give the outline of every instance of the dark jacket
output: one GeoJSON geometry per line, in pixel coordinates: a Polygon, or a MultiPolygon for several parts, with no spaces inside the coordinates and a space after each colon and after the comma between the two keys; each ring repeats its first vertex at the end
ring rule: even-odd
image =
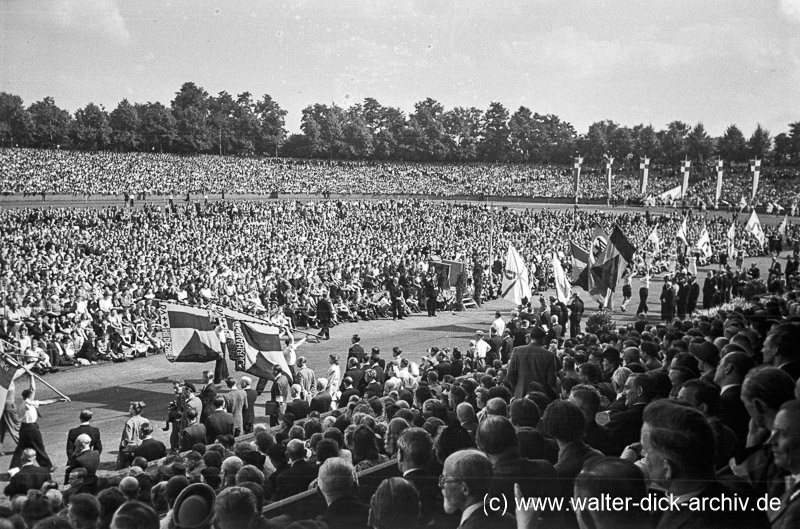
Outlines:
{"type": "Polygon", "coordinates": [[[100,453],[94,450],[87,450],[74,457],[65,470],[65,475],[64,484],[68,484],[70,473],[77,468],[86,468],[88,476],[95,476],[100,463],[100,453]]]}
{"type": "Polygon", "coordinates": [[[166,446],[160,441],[153,439],[145,439],[133,452],[134,457],[143,457],[148,461],[154,461],[166,456],[166,446]]]}
{"type": "Polygon", "coordinates": [[[88,434],[92,442],[91,447],[102,454],[102,444],[100,436],[100,430],[94,426],[88,425],[81,425],[69,430],[67,440],[66,450],[67,454],[68,462],[72,459],[75,448],[75,442],[78,436],[82,434],[88,434]]]}
{"type": "Polygon", "coordinates": [[[218,435],[233,435],[234,431],[234,420],[231,414],[221,410],[216,410],[207,417],[205,422],[206,430],[206,440],[207,444],[211,444],[215,442],[218,435]]]}
{"type": "Polygon", "coordinates": [[[11,478],[9,484],[5,487],[4,492],[7,497],[11,499],[14,495],[21,494],[26,494],[28,490],[39,490],[45,482],[51,480],[51,475],[48,470],[35,465],[26,465],[21,467],[20,471],[11,478]]]}
{"type": "Polygon", "coordinates": [[[272,499],[276,501],[307,491],[310,484],[317,477],[319,468],[316,464],[308,462],[307,460],[298,460],[276,478],[276,488],[272,499]]]}

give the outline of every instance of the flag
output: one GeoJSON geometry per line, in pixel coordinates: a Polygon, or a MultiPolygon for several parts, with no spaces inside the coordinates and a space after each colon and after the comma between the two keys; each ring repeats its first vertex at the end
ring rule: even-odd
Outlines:
{"type": "Polygon", "coordinates": [[[677,186],[665,192],[660,194],[659,197],[662,202],[670,202],[680,198],[681,194],[681,186],[677,186]]]}
{"type": "Polygon", "coordinates": [[[557,255],[553,252],[552,257],[552,261],[557,297],[559,302],[567,303],[571,296],[571,286],[568,278],[557,255]]]}
{"type": "Polygon", "coordinates": [[[601,227],[595,224],[593,236],[590,246],[588,258],[589,260],[589,264],[593,265],[597,262],[601,263],[605,261],[606,252],[608,247],[608,237],[601,227]]]}
{"type": "Polygon", "coordinates": [[[753,210],[749,219],[745,227],[745,230],[756,238],[763,247],[765,240],[765,235],[761,226],[755,210],[753,210]]]}
{"type": "Polygon", "coordinates": [[[788,220],[788,216],[787,214],[781,223],[778,228],[778,231],[781,237],[784,244],[788,244],[787,232],[788,220]]]}
{"type": "MultiPolygon", "coordinates": [[[[5,409],[6,402],[9,388],[13,381],[18,368],[18,366],[12,364],[5,355],[0,355],[0,410],[5,409]]],[[[16,434],[13,429],[9,429],[9,434],[10,432],[13,438],[16,434]]],[[[18,441],[18,437],[14,439],[18,441]]]]}
{"type": "Polygon", "coordinates": [[[752,191],[751,200],[755,198],[757,191],[759,182],[760,168],[762,160],[756,159],[750,161],[750,169],[753,173],[752,191]]]}
{"type": "Polygon", "coordinates": [[[688,190],[689,179],[691,164],[691,162],[687,159],[681,162],[681,168],[680,170],[683,176],[681,191],[681,198],[685,197],[688,190]]]}
{"type": "Polygon", "coordinates": [[[217,360],[222,354],[222,347],[215,331],[216,325],[212,320],[210,312],[206,309],[192,307],[168,303],[160,303],[158,310],[162,330],[161,337],[163,341],[167,360],[174,362],[207,362],[217,360]]]}
{"type": "Polygon", "coordinates": [[[727,232],[727,245],[728,255],[732,258],[735,254],[736,250],[735,246],[736,234],[736,222],[737,221],[733,220],[727,232]]]}
{"type": "Polygon", "coordinates": [[[640,194],[644,195],[647,187],[650,159],[646,157],[643,157],[639,166],[641,173],[641,181],[640,194]]]}
{"type": "Polygon", "coordinates": [[[684,244],[688,245],[687,234],[688,232],[687,227],[687,223],[686,218],[684,218],[681,225],[677,231],[676,238],[683,240],[684,244]]]}
{"type": "Polygon", "coordinates": [[[717,178],[715,194],[715,202],[714,200],[715,205],[718,205],[721,196],[723,171],[724,163],[720,157],[717,162],[717,178]]]}
{"type": "Polygon", "coordinates": [[[660,251],[660,239],[658,233],[657,226],[655,226],[646,240],[652,242],[655,248],[654,252],[657,253],[660,251]]]}
{"type": "Polygon", "coordinates": [[[589,268],[589,256],[588,251],[579,246],[571,240],[570,242],[570,250],[572,258],[572,274],[571,281],[574,286],[582,288],[587,292],[589,291],[589,284],[588,280],[589,268]]]}
{"type": "Polygon", "coordinates": [[[702,229],[699,237],[695,247],[702,252],[702,253],[706,258],[710,258],[712,256],[713,252],[712,252],[710,239],[708,231],[705,224],[702,229]]]}
{"type": "Polygon", "coordinates": [[[748,205],[747,201],[743,195],[740,199],[739,205],[740,211],[744,210],[747,206],[748,205]]]}
{"type": "Polygon", "coordinates": [[[501,287],[502,297],[512,302],[517,305],[521,305],[523,297],[530,300],[532,296],[529,281],[529,271],[522,258],[513,246],[509,246],[506,262],[504,274],[501,287]]]}
{"type": "Polygon", "coordinates": [[[579,196],[580,182],[580,178],[581,166],[583,161],[583,157],[578,156],[574,159],[573,170],[574,182],[575,190],[575,194],[576,200],[579,196]]]}
{"type": "Polygon", "coordinates": [[[235,346],[239,356],[243,361],[240,365],[238,362],[236,368],[263,379],[274,380],[274,366],[279,366],[281,370],[291,378],[291,372],[286,362],[281,348],[280,331],[277,327],[260,323],[236,321],[234,327],[235,346]]]}

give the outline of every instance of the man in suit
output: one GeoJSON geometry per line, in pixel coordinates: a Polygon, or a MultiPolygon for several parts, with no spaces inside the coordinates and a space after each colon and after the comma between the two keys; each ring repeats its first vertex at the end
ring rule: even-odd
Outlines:
{"type": "Polygon", "coordinates": [[[217,395],[217,389],[213,381],[214,375],[213,371],[208,370],[203,372],[204,382],[204,386],[199,395],[200,400],[202,403],[202,412],[199,420],[204,424],[206,419],[215,409],[214,400],[217,395]]]}
{"type": "Polygon", "coordinates": [[[272,500],[277,501],[307,491],[310,484],[313,480],[317,478],[318,468],[315,464],[311,463],[306,460],[306,450],[304,442],[298,439],[294,439],[288,442],[286,450],[286,455],[289,461],[289,467],[276,478],[276,488],[272,500]]]}
{"type": "Polygon", "coordinates": [[[207,417],[205,422],[206,430],[206,443],[211,444],[215,442],[216,438],[220,435],[233,435],[234,431],[234,420],[232,415],[225,410],[225,399],[218,395],[214,400],[215,410],[207,417]]]}
{"type": "Polygon", "coordinates": [[[86,409],[81,411],[79,418],[81,424],[78,426],[69,430],[67,438],[66,450],[67,456],[67,464],[70,464],[75,453],[76,447],[75,443],[78,437],[83,434],[88,435],[91,441],[90,446],[91,448],[101,454],[102,452],[102,444],[100,436],[100,431],[97,427],[91,426],[90,422],[94,416],[91,410],[86,409]]]}
{"type": "Polygon", "coordinates": [[[330,330],[331,322],[335,313],[334,309],[329,299],[329,295],[327,291],[325,291],[317,303],[317,317],[320,327],[320,332],[316,335],[319,337],[328,340],[330,339],[330,330]]]}
{"type": "MultiPolygon", "coordinates": [[[[72,471],[78,468],[84,468],[87,472],[87,476],[95,476],[100,463],[100,453],[92,448],[92,441],[89,435],[84,433],[78,436],[75,442],[75,451],[66,469],[64,483],[68,484],[70,479],[70,475],[72,471]]],[[[152,434],[152,427],[150,429],[152,434]]]]}
{"type": "Polygon", "coordinates": [[[370,357],[367,363],[368,366],[375,370],[376,375],[375,379],[382,387],[385,381],[385,367],[386,369],[385,361],[380,356],[380,349],[377,347],[373,347],[370,353],[370,357]]]}
{"type": "Polygon", "coordinates": [[[346,406],[352,396],[360,396],[358,390],[353,387],[353,379],[349,376],[345,376],[342,383],[342,388],[341,395],[338,401],[337,407],[342,408],[346,406]]]}
{"type": "MultiPolygon", "coordinates": [[[[329,392],[318,392],[311,400],[310,405],[310,411],[312,412],[316,411],[320,413],[325,413],[331,410],[332,397],[329,392]]],[[[317,387],[322,388],[326,387],[328,382],[326,378],[321,378],[317,380],[317,387]]]]}
{"type": "Polygon", "coordinates": [[[298,420],[307,418],[310,411],[310,403],[301,397],[302,389],[299,384],[293,384],[290,389],[290,400],[286,406],[286,412],[291,414],[298,420]]]}
{"type": "Polygon", "coordinates": [[[342,458],[334,457],[326,460],[319,469],[318,488],[324,498],[327,505],[326,512],[319,518],[331,529],[369,529],[368,521],[369,507],[358,499],[353,492],[358,481],[355,470],[351,463],[342,458]]]}
{"type": "Polygon", "coordinates": [[[656,529],[686,529],[743,527],[766,529],[769,525],[766,514],[758,509],[691,509],[692,501],[701,506],[712,500],[736,495],[741,498],[747,498],[750,504],[756,500],[749,485],[743,485],[735,490],[715,479],[714,458],[714,436],[710,425],[699,411],[667,399],[660,399],[647,406],[644,412],[641,434],[641,450],[646,473],[654,484],[664,489],[679,505],[680,509],[669,509],[662,513],[656,529]]]}
{"type": "Polygon", "coordinates": [[[528,336],[528,344],[521,347],[515,347],[508,365],[508,380],[514,391],[514,398],[523,398],[530,390],[530,382],[538,382],[547,390],[552,391],[553,396],[557,396],[557,361],[555,353],[542,348],[542,340],[547,336],[543,329],[535,327],[528,336]]]}
{"type": "Polygon", "coordinates": [[[306,400],[310,401],[317,391],[317,380],[314,372],[307,364],[307,360],[305,356],[301,356],[297,359],[294,383],[300,385],[304,393],[306,400]]]}
{"type": "Polygon", "coordinates": [[[742,384],[748,372],[756,367],[755,362],[750,355],[741,351],[732,351],[725,355],[720,361],[714,376],[714,383],[721,388],[720,393],[720,407],[718,415],[719,420],[726,426],[732,429],[736,435],[739,442],[739,448],[744,448],[749,427],[750,417],[741,398],[742,384]]]}
{"type": "Polygon", "coordinates": [[[762,348],[763,362],[766,365],[772,365],[786,372],[796,381],[800,376],[800,350],[797,346],[800,341],[800,327],[793,323],[786,322],[773,326],[770,330],[765,340],[762,348]]]}
{"type": "Polygon", "coordinates": [[[145,458],[148,462],[157,460],[166,456],[166,446],[162,442],[152,438],[153,430],[152,426],[148,423],[141,427],[140,434],[142,440],[140,445],[133,450],[134,458],[139,457],[145,458]]]}
{"type": "Polygon", "coordinates": [[[439,483],[443,496],[443,507],[447,514],[461,513],[459,529],[507,529],[516,528],[515,519],[509,516],[501,516],[490,509],[488,517],[484,510],[484,497],[488,494],[493,475],[492,463],[486,455],[478,450],[469,449],[455,452],[446,459],[439,483]]]}
{"type": "Polygon", "coordinates": [[[365,359],[365,353],[363,348],[360,342],[361,340],[358,334],[354,334],[352,337],[352,345],[349,349],[348,354],[348,365],[350,358],[355,358],[360,366],[364,363],[365,359]]]}
{"type": "Polygon", "coordinates": [[[769,511],[768,515],[772,529],[787,529],[800,527],[800,482],[796,479],[800,472],[800,430],[797,426],[800,422],[800,402],[793,400],[783,404],[775,419],[768,442],[772,448],[776,466],[790,474],[791,480],[786,481],[783,493],[780,497],[781,503],[780,508],[776,511],[769,511]]]}
{"type": "Polygon", "coordinates": [[[252,388],[252,379],[246,375],[241,378],[241,385],[246,397],[246,405],[243,410],[243,429],[244,433],[252,433],[255,421],[255,406],[258,395],[256,391],[252,388]]]}
{"type": "Polygon", "coordinates": [[[627,379],[623,392],[627,409],[611,415],[609,423],[606,425],[612,445],[610,455],[620,455],[625,447],[639,441],[643,415],[645,407],[655,398],[657,391],[655,380],[646,374],[634,374],[627,379]]]}
{"type": "Polygon", "coordinates": [[[433,451],[433,440],[430,434],[422,428],[413,427],[405,430],[397,440],[397,462],[403,478],[411,482],[418,491],[421,502],[421,511],[420,526],[430,525],[435,516],[442,513],[442,499],[441,492],[438,486],[438,477],[427,470],[433,451]]]}
{"type": "Polygon", "coordinates": [[[195,444],[206,444],[206,426],[199,422],[199,416],[197,412],[194,408],[189,408],[186,412],[187,426],[183,427],[180,436],[180,452],[191,450],[195,444]]]}
{"type": "Polygon", "coordinates": [[[21,458],[21,466],[19,471],[12,476],[9,483],[4,489],[4,493],[9,499],[18,494],[25,495],[28,490],[39,490],[45,482],[52,480],[49,470],[41,467],[36,464],[36,459],[37,455],[35,450],[31,448],[27,448],[22,451],[21,458]]]}
{"type": "Polygon", "coordinates": [[[225,381],[228,391],[222,396],[225,400],[227,410],[233,415],[234,421],[234,436],[237,437],[242,434],[243,428],[243,412],[247,404],[247,396],[244,391],[236,387],[236,380],[232,377],[227,377],[225,381]]]}
{"type": "Polygon", "coordinates": [[[580,332],[580,325],[584,308],[583,302],[577,292],[574,292],[569,307],[569,317],[570,337],[574,339],[580,332]]]}

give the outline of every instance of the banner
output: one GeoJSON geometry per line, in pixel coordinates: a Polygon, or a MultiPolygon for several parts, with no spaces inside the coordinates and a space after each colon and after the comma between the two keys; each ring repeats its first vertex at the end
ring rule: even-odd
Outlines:
{"type": "Polygon", "coordinates": [[[735,255],[736,249],[735,245],[736,235],[736,222],[734,218],[727,232],[727,253],[732,259],[735,255]]]}
{"type": "Polygon", "coordinates": [[[715,193],[715,201],[714,199],[715,208],[718,207],[721,196],[722,186],[722,181],[724,169],[724,163],[720,157],[717,162],[717,179],[715,193]]]}
{"type": "Polygon", "coordinates": [[[516,306],[522,304],[522,300],[526,298],[530,301],[532,296],[529,281],[529,271],[521,256],[513,246],[509,246],[501,288],[501,297],[513,302],[516,306]]]}
{"type": "Polygon", "coordinates": [[[242,359],[241,363],[237,362],[236,369],[263,379],[274,380],[274,366],[278,365],[283,372],[291,379],[292,375],[283,355],[280,338],[280,330],[276,327],[264,324],[249,322],[235,321],[234,326],[234,332],[237,355],[242,359]]]}
{"type": "Polygon", "coordinates": [[[745,227],[745,230],[756,238],[763,247],[765,240],[765,235],[761,226],[757,214],[754,208],[750,217],[745,227]]]}
{"type": "Polygon", "coordinates": [[[207,362],[217,360],[222,354],[222,347],[215,331],[216,325],[212,320],[209,310],[169,303],[160,303],[158,309],[159,318],[162,326],[161,337],[164,344],[165,356],[170,362],[207,362]]]}
{"type": "Polygon", "coordinates": [[[681,198],[685,198],[688,191],[690,170],[691,170],[691,161],[687,160],[682,161],[680,170],[682,174],[681,198]]]}
{"type": "Polygon", "coordinates": [[[756,195],[758,187],[759,181],[760,169],[762,160],[756,159],[750,161],[750,169],[753,173],[752,191],[751,200],[752,202],[756,195]]]}
{"type": "Polygon", "coordinates": [[[557,297],[558,301],[565,303],[568,303],[571,296],[571,286],[568,278],[556,253],[552,253],[552,261],[557,297]]]}
{"type": "Polygon", "coordinates": [[[641,172],[640,180],[641,178],[641,186],[640,191],[641,195],[645,196],[648,181],[648,177],[649,169],[650,159],[646,157],[642,157],[639,167],[641,172]]]}
{"type": "Polygon", "coordinates": [[[658,234],[657,226],[654,226],[653,229],[647,239],[647,241],[652,242],[655,248],[654,253],[658,253],[660,250],[660,238],[658,234]]]}
{"type": "Polygon", "coordinates": [[[572,258],[572,270],[571,279],[572,285],[584,289],[584,291],[589,292],[589,282],[588,278],[590,261],[588,251],[578,245],[572,241],[570,241],[570,251],[572,258]]]}
{"type": "MultiPolygon", "coordinates": [[[[0,410],[4,410],[7,398],[9,388],[13,381],[18,368],[8,361],[5,355],[0,355],[0,410]]],[[[13,438],[16,432],[9,432],[13,438]]]]}
{"type": "Polygon", "coordinates": [[[573,168],[573,172],[575,192],[576,203],[579,196],[580,184],[580,176],[581,168],[583,161],[583,157],[577,156],[574,160],[573,168]]]}
{"type": "Polygon", "coordinates": [[[788,244],[787,232],[788,222],[788,216],[787,214],[781,223],[778,228],[778,231],[781,237],[783,244],[788,244]]]}
{"type": "Polygon", "coordinates": [[[612,196],[612,169],[614,158],[607,155],[603,155],[606,161],[607,181],[607,194],[609,201],[612,196]]]}

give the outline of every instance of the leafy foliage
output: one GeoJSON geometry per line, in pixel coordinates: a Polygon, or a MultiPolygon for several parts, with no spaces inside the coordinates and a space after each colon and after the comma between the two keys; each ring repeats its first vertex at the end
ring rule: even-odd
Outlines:
{"type": "Polygon", "coordinates": [[[601,310],[590,315],[586,323],[586,332],[599,335],[615,330],[615,324],[611,311],[601,310]]]}

